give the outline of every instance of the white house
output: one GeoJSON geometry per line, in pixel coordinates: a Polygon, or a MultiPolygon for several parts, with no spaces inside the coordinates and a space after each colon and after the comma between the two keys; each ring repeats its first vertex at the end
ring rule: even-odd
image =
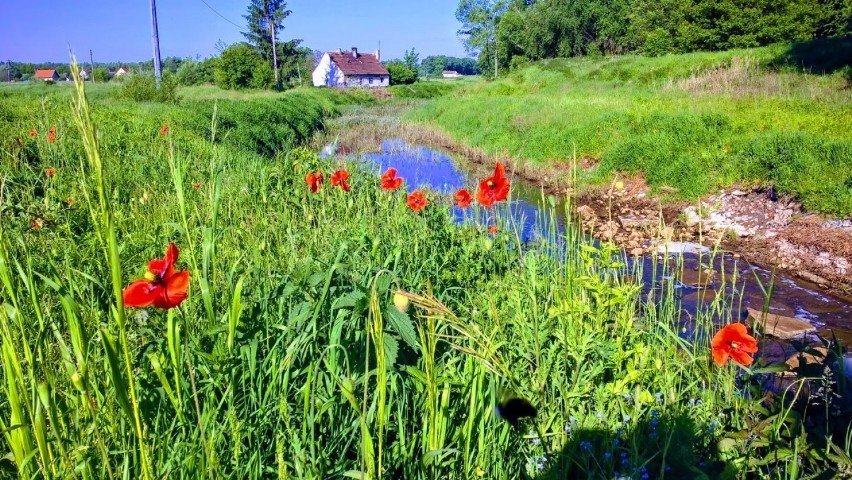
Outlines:
{"type": "Polygon", "coordinates": [[[359,53],[357,49],[353,47],[350,52],[345,53],[340,50],[324,53],[312,75],[314,86],[343,87],[389,87],[390,75],[387,69],[381,63],[379,50],[374,54],[367,54],[359,53]]]}
{"type": "Polygon", "coordinates": [[[112,76],[117,77],[127,74],[130,72],[129,68],[125,66],[119,66],[116,70],[112,75],[112,76]]]}

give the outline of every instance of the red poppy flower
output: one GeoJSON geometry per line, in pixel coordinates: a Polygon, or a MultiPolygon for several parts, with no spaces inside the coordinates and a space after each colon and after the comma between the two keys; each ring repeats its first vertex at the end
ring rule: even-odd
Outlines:
{"type": "Polygon", "coordinates": [[[315,172],[310,172],[306,174],[305,181],[308,186],[309,186],[311,193],[316,193],[320,190],[323,183],[323,175],[321,171],[315,172]]]}
{"type": "Polygon", "coordinates": [[[160,135],[163,136],[167,135],[169,132],[169,125],[167,124],[163,124],[160,130],[160,135]]]}
{"type": "Polygon", "coordinates": [[[54,143],[56,140],[56,131],[55,127],[51,127],[49,130],[47,137],[47,141],[50,143],[54,143]]]}
{"type": "Polygon", "coordinates": [[[496,235],[497,234],[499,230],[497,225],[490,225],[488,228],[488,233],[494,235],[496,235]]]}
{"type": "Polygon", "coordinates": [[[44,172],[47,177],[49,178],[54,176],[56,171],[55,172],[55,168],[51,167],[47,168],[46,168],[44,172]]]}
{"type": "Polygon", "coordinates": [[[498,162],[495,167],[494,175],[481,181],[476,196],[478,202],[484,206],[489,207],[498,202],[505,201],[508,195],[510,187],[510,183],[508,179],[505,175],[505,169],[502,163],[498,162]]]}
{"type": "Polygon", "coordinates": [[[179,306],[187,297],[187,289],[189,285],[190,276],[188,270],[175,271],[174,267],[179,255],[178,247],[174,243],[170,243],[166,251],[164,259],[150,260],[145,278],[135,281],[123,290],[123,299],[125,306],[142,308],[152,306],[163,309],[169,309],[179,306]]]}
{"type": "Polygon", "coordinates": [[[750,336],[745,325],[741,323],[733,323],[721,329],[713,338],[711,342],[712,352],[713,358],[717,365],[724,366],[729,358],[744,366],[749,366],[753,361],[751,354],[758,352],[757,342],[754,337],[750,336]]]}
{"type": "Polygon", "coordinates": [[[457,191],[454,196],[454,200],[457,206],[463,209],[467,208],[472,202],[472,197],[470,193],[466,189],[462,188],[457,191]]]}
{"type": "Polygon", "coordinates": [[[418,189],[412,192],[407,198],[407,204],[414,212],[418,213],[424,209],[428,203],[428,201],[425,195],[422,191],[418,189]]]}
{"type": "Polygon", "coordinates": [[[201,186],[202,185],[201,182],[194,182],[192,185],[194,189],[199,189],[201,186]]]}
{"type": "Polygon", "coordinates": [[[28,134],[30,138],[34,138],[37,137],[38,134],[36,129],[31,129],[28,134]]]}
{"type": "Polygon", "coordinates": [[[334,172],[330,178],[331,185],[336,186],[340,188],[344,191],[350,191],[350,185],[348,184],[349,172],[343,169],[341,169],[334,172]]]}
{"type": "Polygon", "coordinates": [[[396,176],[397,170],[391,166],[386,172],[382,174],[381,179],[381,190],[395,190],[399,188],[403,183],[403,179],[396,176]]]}

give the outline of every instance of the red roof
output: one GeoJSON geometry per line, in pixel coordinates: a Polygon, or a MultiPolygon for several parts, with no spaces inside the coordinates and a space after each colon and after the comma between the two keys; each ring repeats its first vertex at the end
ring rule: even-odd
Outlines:
{"type": "Polygon", "coordinates": [[[35,71],[34,78],[39,79],[47,79],[52,78],[57,75],[56,70],[54,69],[39,69],[35,71]]]}
{"type": "Polygon", "coordinates": [[[335,52],[327,52],[331,59],[345,75],[389,75],[388,71],[380,62],[375,55],[358,53],[354,57],[352,52],[345,52],[341,53],[335,52]]]}

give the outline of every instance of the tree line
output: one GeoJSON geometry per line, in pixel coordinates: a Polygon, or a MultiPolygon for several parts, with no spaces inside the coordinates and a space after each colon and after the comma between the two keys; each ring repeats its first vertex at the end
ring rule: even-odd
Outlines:
{"type": "Polygon", "coordinates": [[[479,56],[479,67],[488,73],[519,66],[528,62],[546,58],[633,53],[655,56],[667,54],[757,47],[779,42],[795,42],[852,35],[852,0],[460,0],[456,13],[462,27],[459,33],[470,53],[479,56]]]}

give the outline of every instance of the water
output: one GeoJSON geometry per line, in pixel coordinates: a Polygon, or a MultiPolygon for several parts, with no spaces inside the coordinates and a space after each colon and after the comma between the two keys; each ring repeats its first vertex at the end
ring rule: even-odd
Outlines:
{"type": "MultiPolygon", "coordinates": [[[[680,300],[684,318],[688,317],[718,296],[724,296],[730,310],[715,313],[721,319],[742,318],[746,307],[762,310],[765,303],[765,291],[771,282],[771,272],[748,264],[728,254],[710,252],[708,248],[689,243],[672,243],[656,255],[648,255],[638,258],[626,257],[627,264],[642,261],[643,281],[647,293],[670,282],[680,300]],[[714,273],[708,277],[700,272],[712,269],[714,273]],[[683,271],[678,275],[671,273],[683,271]]],[[[388,140],[382,143],[382,151],[363,155],[361,161],[380,172],[394,166],[410,191],[422,185],[449,196],[464,186],[473,194],[479,180],[491,172],[471,172],[468,166],[457,164],[449,155],[426,147],[409,145],[400,140],[388,140]]],[[[769,312],[807,320],[823,333],[830,329],[845,343],[852,343],[852,304],[819,291],[816,287],[790,277],[778,275],[774,280],[769,312]]],[[[514,225],[521,240],[525,242],[554,237],[553,233],[565,232],[565,205],[544,196],[539,189],[515,179],[508,208],[502,207],[508,217],[503,225],[514,225]]],[[[480,217],[474,219],[476,209],[462,210],[454,206],[453,212],[458,222],[475,221],[487,226],[495,223],[488,209],[478,209],[480,217]]]]}

